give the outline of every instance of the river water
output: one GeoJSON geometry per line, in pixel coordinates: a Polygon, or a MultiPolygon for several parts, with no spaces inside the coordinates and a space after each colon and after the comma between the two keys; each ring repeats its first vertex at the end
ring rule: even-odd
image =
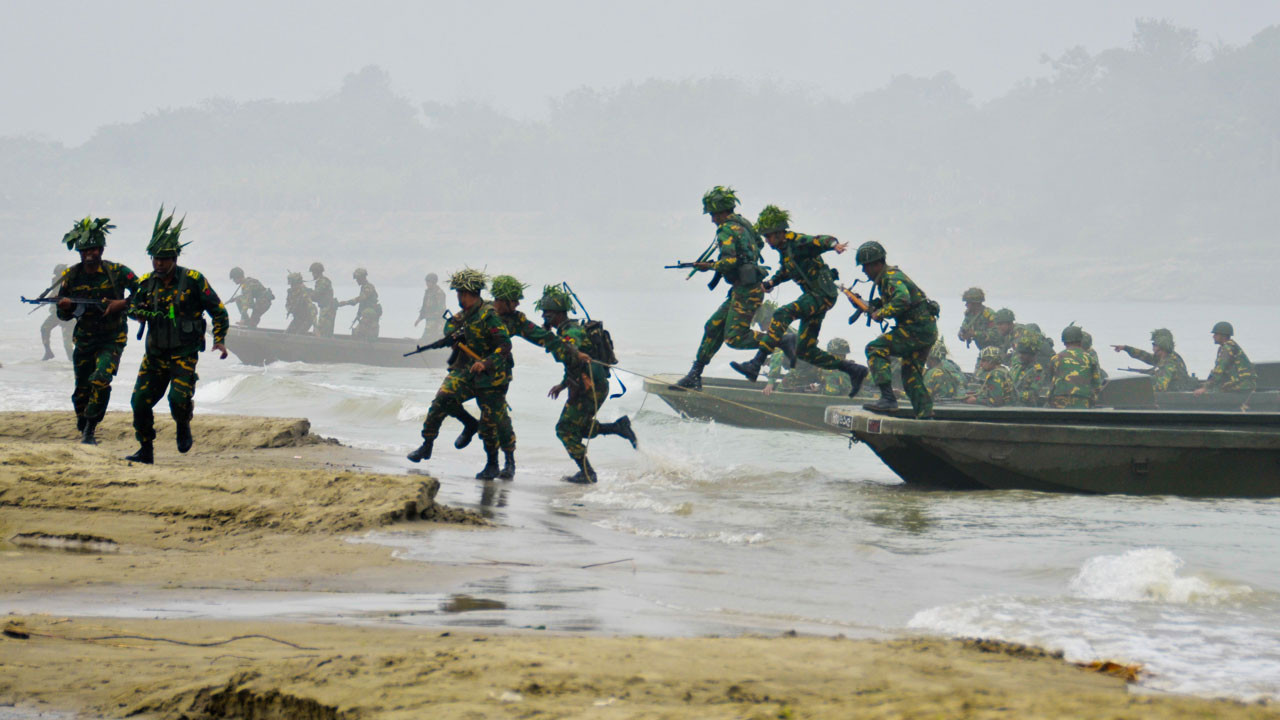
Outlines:
{"type": "MultiPolygon", "coordinates": [[[[544,396],[559,375],[557,366],[537,349],[517,339],[517,372],[510,398],[519,445],[516,481],[483,483],[471,478],[484,462],[479,442],[461,453],[444,441],[422,469],[442,479],[441,501],[481,510],[497,522],[495,530],[382,531],[355,540],[391,544],[404,559],[489,568],[486,578],[444,595],[365,593],[340,595],[251,593],[214,602],[196,590],[143,596],[107,592],[100,612],[121,615],[324,617],[361,611],[409,624],[489,626],[646,635],[701,635],[783,631],[855,635],[921,633],[999,638],[1063,650],[1071,660],[1109,659],[1144,664],[1146,689],[1248,699],[1280,696],[1280,501],[1050,495],[1027,492],[944,493],[908,490],[867,450],[833,433],[748,430],[682,419],[642,390],[642,379],[623,373],[627,395],[604,405],[602,419],[630,413],[642,443],[638,452],[614,436],[594,439],[589,452],[602,480],[583,488],[558,481],[572,469],[552,430],[561,404],[544,396]]],[[[416,445],[422,417],[442,376],[441,371],[294,364],[251,367],[203,355],[196,412],[308,417],[317,433],[380,452],[387,472],[416,472],[402,455],[416,445]]],[[[1022,321],[1035,321],[1052,336],[1073,319],[1091,331],[1108,370],[1135,363],[1105,347],[1110,342],[1145,346],[1151,327],[1170,326],[1192,371],[1205,377],[1215,354],[1208,330],[1217,319],[1233,320],[1241,343],[1254,360],[1280,359],[1273,307],[1012,302],[1022,321]]],[[[684,372],[716,298],[683,283],[670,295],[583,288],[583,300],[612,330],[622,366],[639,373],[684,372]]],[[[0,410],[67,408],[72,376],[67,361],[39,362],[39,314],[0,317],[0,410]]],[[[414,288],[382,288],[386,336],[409,335],[419,293],[414,288]]],[[[140,354],[136,342],[127,351],[111,409],[124,411],[140,354]]],[[[822,341],[841,334],[857,348],[871,338],[869,329],[848,327],[841,307],[833,312],[822,341]]],[[[941,325],[950,339],[959,323],[960,303],[947,303],[941,325]]],[[[707,374],[728,375],[727,361],[746,354],[725,349],[707,374]]],[[[976,353],[950,341],[961,365],[971,367],[976,353]]],[[[263,326],[284,324],[278,301],[263,326]]],[[[30,609],[0,600],[0,611],[30,609]]],[[[57,613],[57,596],[43,604],[57,613]]]]}

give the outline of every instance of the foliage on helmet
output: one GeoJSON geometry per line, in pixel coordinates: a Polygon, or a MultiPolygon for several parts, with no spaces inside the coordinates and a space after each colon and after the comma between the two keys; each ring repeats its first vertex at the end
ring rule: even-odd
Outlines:
{"type": "Polygon", "coordinates": [[[1003,352],[997,347],[993,346],[989,346],[981,351],[979,357],[980,360],[994,360],[998,362],[1003,359],[1003,352]]]}
{"type": "Polygon", "coordinates": [[[1064,343],[1083,343],[1083,329],[1073,323],[1062,330],[1061,339],[1064,343]]]}
{"type": "Polygon", "coordinates": [[[948,357],[949,353],[941,335],[939,336],[933,345],[930,350],[929,358],[940,362],[948,357]]]}
{"type": "Polygon", "coordinates": [[[753,323],[759,325],[766,325],[771,323],[773,314],[778,308],[777,303],[771,300],[764,300],[758,308],[754,316],[753,323]]]}
{"type": "Polygon", "coordinates": [[[790,216],[789,212],[771,204],[766,206],[759,215],[756,227],[757,232],[763,235],[784,231],[788,229],[790,216]]]}
{"type": "Polygon", "coordinates": [[[292,285],[295,284],[302,284],[304,281],[302,274],[299,272],[289,272],[287,278],[287,282],[292,285]]]}
{"type": "Polygon", "coordinates": [[[495,300],[517,301],[523,298],[523,290],[529,286],[522,284],[515,278],[510,275],[499,275],[493,278],[491,288],[491,294],[495,300]]]}
{"type": "Polygon", "coordinates": [[[834,338],[827,343],[827,352],[834,355],[847,355],[851,349],[849,344],[844,338],[834,338]]]}
{"type": "Polygon", "coordinates": [[[1213,326],[1212,333],[1224,335],[1229,337],[1234,335],[1234,330],[1232,324],[1226,321],[1220,321],[1213,326]]]}
{"type": "Polygon", "coordinates": [[[186,216],[175,224],[173,220],[175,214],[172,210],[168,217],[164,217],[162,204],[156,218],[151,239],[146,249],[147,254],[155,258],[176,258],[180,255],[182,248],[189,244],[179,242],[186,216]]]}
{"type": "Polygon", "coordinates": [[[981,302],[985,301],[985,293],[980,287],[971,287],[962,293],[962,301],[967,302],[981,302]]]}
{"type": "Polygon", "coordinates": [[[740,203],[732,187],[722,186],[715,186],[704,194],[702,201],[705,215],[719,212],[731,212],[740,203]]]}
{"type": "Polygon", "coordinates": [[[546,285],[543,289],[542,296],[534,305],[537,310],[543,311],[573,313],[573,302],[570,296],[561,285],[546,285]]]}
{"type": "Polygon", "coordinates": [[[1166,352],[1173,352],[1175,347],[1174,338],[1172,332],[1166,328],[1159,328],[1151,332],[1151,341],[1153,346],[1166,352]]]}
{"type": "Polygon", "coordinates": [[[79,251],[99,247],[105,247],[106,234],[116,227],[109,223],[109,218],[100,218],[92,219],[87,216],[75,224],[70,232],[66,233],[62,240],[69,250],[79,251]]]}
{"type": "Polygon", "coordinates": [[[1024,335],[1017,340],[1014,344],[1015,351],[1019,353],[1028,353],[1033,354],[1039,351],[1041,341],[1039,337],[1028,335],[1024,335]]]}
{"type": "Polygon", "coordinates": [[[1015,314],[1010,308],[1002,308],[994,314],[994,320],[997,324],[1002,323],[1013,323],[1015,320],[1015,314]]]}
{"type": "Polygon", "coordinates": [[[464,291],[479,294],[485,287],[489,277],[483,271],[465,267],[453,273],[450,277],[449,283],[450,289],[464,291]]]}
{"type": "Polygon", "coordinates": [[[855,257],[855,263],[859,265],[864,265],[879,261],[884,261],[886,257],[886,253],[884,247],[875,240],[865,242],[857,249],[855,257]]]}
{"type": "Polygon", "coordinates": [[[316,273],[324,273],[324,268],[323,264],[317,261],[312,263],[309,268],[309,272],[316,273]]]}

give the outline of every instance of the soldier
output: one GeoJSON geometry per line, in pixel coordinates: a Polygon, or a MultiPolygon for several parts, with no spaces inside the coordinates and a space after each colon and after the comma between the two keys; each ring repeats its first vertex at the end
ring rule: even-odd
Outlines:
{"type": "Polygon", "coordinates": [[[314,285],[311,296],[317,308],[317,318],[315,324],[315,334],[320,337],[329,337],[333,336],[337,305],[332,281],[324,273],[324,266],[319,262],[313,262],[309,269],[313,277],[314,285]]]}
{"type": "MultiPolygon", "coordinates": [[[[73,360],[73,332],[75,324],[70,321],[63,321],[58,318],[56,305],[50,305],[48,316],[42,324],[40,329],[42,342],[44,349],[43,361],[52,360],[55,356],[51,346],[51,337],[54,327],[60,327],[61,335],[65,354],[68,360],[73,360]]],[[[65,273],[68,267],[66,264],[57,264],[54,269],[52,281],[50,289],[61,285],[65,273]]]]}
{"type": "Polygon", "coordinates": [[[735,349],[754,350],[761,346],[762,334],[752,331],[749,325],[764,297],[762,282],[767,275],[767,269],[760,264],[763,243],[750,221],[733,211],[740,202],[731,188],[715,186],[702,197],[703,208],[717,228],[714,245],[718,252],[718,260],[695,263],[695,271],[714,271],[717,280],[723,278],[731,285],[726,299],[704,325],[704,334],[691,369],[676,385],[687,389],[700,389],[702,371],[724,343],[735,349]]]}
{"type": "Polygon", "coordinates": [[[983,371],[983,380],[976,390],[965,397],[964,402],[968,404],[976,404],[992,407],[1002,407],[1012,404],[1014,399],[1013,381],[1008,370],[1001,364],[1002,354],[998,347],[989,346],[981,351],[979,355],[980,366],[983,371]]]}
{"type": "Polygon", "coordinates": [[[1043,342],[1025,336],[1016,341],[1015,348],[1019,359],[1016,369],[1011,369],[1010,373],[1013,385],[1014,403],[1024,407],[1038,407],[1042,405],[1048,393],[1048,370],[1038,356],[1038,352],[1043,342]]]}
{"type": "Polygon", "coordinates": [[[90,220],[87,216],[62,238],[67,248],[77,250],[82,260],[62,274],[56,313],[58,320],[67,321],[75,318],[73,361],[75,384],[72,399],[83,444],[96,444],[95,429],[105,414],[111,393],[111,382],[117,372],[128,334],[127,309],[138,288],[138,280],[132,270],[121,264],[102,259],[107,233],[114,228],[106,217],[90,220]],[[102,305],[74,305],[71,298],[102,300],[102,305]]]}
{"type": "MultiPolygon", "coordinates": [[[[1108,373],[1101,366],[1099,357],[1096,351],[1093,347],[1092,336],[1088,331],[1082,331],[1082,348],[1090,355],[1094,362],[1094,364],[1098,366],[1101,377],[1104,384],[1109,378],[1108,373]]],[[[1045,338],[1051,345],[1051,340],[1045,338]]]]}
{"type": "MultiPolygon", "coordinates": [[[[446,309],[446,300],[444,291],[439,287],[436,273],[430,273],[425,276],[426,287],[418,316],[414,324],[425,321],[422,340],[433,339],[439,336],[443,327],[444,321],[443,315],[446,309]]],[[[495,290],[498,279],[495,277],[495,290]]]]}
{"type": "Polygon", "coordinates": [[[606,348],[600,347],[583,323],[571,320],[569,316],[573,311],[572,301],[566,292],[558,286],[545,286],[541,297],[535,306],[542,312],[545,326],[555,328],[558,337],[565,346],[558,359],[565,367],[563,380],[549,390],[549,397],[556,398],[567,388],[569,393],[556,427],[556,434],[579,470],[575,474],[562,478],[568,482],[585,484],[597,482],[597,476],[589,461],[583,440],[603,435],[616,435],[629,441],[633,448],[637,448],[637,439],[628,416],[624,415],[612,423],[598,423],[596,419],[600,407],[608,397],[610,370],[603,360],[606,348]],[[582,362],[580,354],[586,354],[593,362],[582,362]]]}
{"type": "Polygon", "coordinates": [[[790,360],[793,355],[821,369],[841,371],[849,376],[851,390],[850,397],[857,392],[867,374],[867,368],[844,358],[838,358],[818,347],[817,342],[825,315],[834,305],[838,293],[830,269],[821,258],[822,253],[833,250],[841,255],[848,246],[830,235],[810,236],[789,231],[789,213],[773,205],[767,205],[760,214],[757,229],[771,247],[778,251],[781,263],[778,272],[762,284],[765,292],[790,279],[802,289],[800,297],[775,311],[768,334],[761,337],[760,346],[754,358],[746,363],[730,362],[731,366],[754,383],[764,363],[775,348],[781,348],[790,360]],[[800,329],[795,345],[783,345],[787,328],[796,319],[800,319],[800,329]]]}
{"type": "Polygon", "coordinates": [[[978,287],[971,287],[962,294],[962,299],[965,303],[966,307],[958,335],[959,339],[968,347],[973,343],[977,344],[980,350],[993,343],[993,337],[995,330],[995,314],[984,305],[985,297],[984,291],[978,287]]]}
{"type": "Polygon", "coordinates": [[[198,355],[205,347],[205,312],[212,319],[213,349],[220,352],[220,360],[228,356],[224,343],[229,326],[227,311],[205,277],[195,270],[179,267],[176,260],[185,244],[178,243],[183,223],[172,224],[173,214],[162,221],[160,209],[147,251],[152,258],[153,271],[142,278],[129,310],[129,316],[146,323],[147,331],[144,356],[140,366],[131,401],[135,435],[141,447],[126,460],[149,464],[153,462],[154,421],[152,409],[168,389],[169,407],[176,426],[176,443],[179,453],[186,453],[193,443],[190,427],[192,417],[198,355]]]}
{"type": "Polygon", "coordinates": [[[1153,389],[1157,392],[1191,391],[1196,389],[1197,383],[1190,377],[1183,359],[1174,349],[1175,345],[1172,332],[1165,328],[1159,328],[1151,332],[1152,351],[1149,353],[1140,349],[1125,345],[1112,345],[1114,352],[1126,352],[1130,357],[1152,366],[1144,372],[1153,378],[1153,389]]]}
{"type": "Polygon", "coordinates": [[[1195,390],[1194,394],[1198,396],[1208,392],[1254,392],[1257,387],[1257,380],[1253,365],[1243,350],[1233,339],[1234,331],[1231,323],[1224,321],[1214,324],[1212,331],[1213,340],[1219,347],[1214,367],[1203,386],[1195,390]]]}
{"type": "Polygon", "coordinates": [[[891,357],[902,358],[901,371],[904,389],[910,400],[916,417],[922,419],[932,417],[932,399],[923,382],[923,373],[929,352],[937,339],[936,319],[940,310],[911,279],[897,267],[887,265],[885,249],[878,242],[868,241],[858,248],[855,261],[875,284],[881,300],[872,310],[871,317],[877,321],[893,318],[895,326],[865,346],[870,374],[880,391],[880,398],[863,407],[876,412],[891,412],[898,407],[892,384],[891,357]]]}
{"type": "Polygon", "coordinates": [[[372,340],[378,338],[382,308],[378,300],[378,295],[375,287],[367,278],[367,271],[363,268],[357,268],[353,273],[353,278],[360,288],[360,292],[356,297],[337,303],[338,307],[357,305],[357,312],[351,333],[353,339],[372,340]]]}
{"type": "Polygon", "coordinates": [[[964,397],[967,383],[964,373],[958,365],[949,358],[949,353],[940,335],[930,352],[927,362],[928,369],[924,377],[925,385],[934,399],[952,399],[964,397]]]}
{"type": "Polygon", "coordinates": [[[274,299],[274,293],[259,281],[253,278],[246,277],[244,271],[239,267],[233,267],[229,274],[230,279],[238,286],[237,292],[232,296],[240,315],[237,324],[251,328],[258,327],[261,317],[270,307],[274,299]]]}
{"type": "Polygon", "coordinates": [[[1100,369],[1091,356],[1083,348],[1083,329],[1073,324],[1063,330],[1061,337],[1065,347],[1051,359],[1049,366],[1049,382],[1048,407],[1063,409],[1083,409],[1095,407],[1096,397],[1102,385],[1100,369]]]}
{"type": "MultiPolygon", "coordinates": [[[[842,395],[851,396],[852,384],[848,373],[838,369],[833,370],[829,369],[821,371],[822,394],[835,396],[842,395]]],[[[847,357],[851,350],[849,343],[842,338],[834,338],[828,342],[826,351],[842,363],[847,357]]]]}
{"type": "Polygon", "coordinates": [[[311,299],[311,291],[305,286],[301,272],[290,272],[286,278],[289,286],[286,298],[286,314],[293,317],[285,332],[292,334],[308,334],[315,323],[317,314],[316,308],[311,299]]]}
{"type": "Polygon", "coordinates": [[[1002,363],[1009,359],[1013,345],[1017,338],[1017,328],[1015,324],[1015,314],[1011,309],[1003,308],[994,313],[995,331],[990,337],[990,345],[998,347],[1003,354],[1002,363]]]}
{"type": "MultiPolygon", "coordinates": [[[[463,403],[474,397],[480,409],[479,432],[486,450],[486,466],[476,475],[477,479],[490,480],[498,476],[498,449],[502,443],[500,432],[506,412],[506,391],[511,378],[512,362],[510,335],[492,305],[482,300],[481,293],[489,279],[481,272],[468,267],[451,275],[450,288],[455,291],[461,313],[453,315],[445,324],[444,336],[451,339],[454,350],[448,372],[429,408],[422,430],[423,443],[406,457],[415,463],[431,457],[435,440],[445,416],[461,417],[463,403]]],[[[514,435],[508,442],[514,449],[514,435]]],[[[460,436],[456,446],[464,439],[460,436]]]]}

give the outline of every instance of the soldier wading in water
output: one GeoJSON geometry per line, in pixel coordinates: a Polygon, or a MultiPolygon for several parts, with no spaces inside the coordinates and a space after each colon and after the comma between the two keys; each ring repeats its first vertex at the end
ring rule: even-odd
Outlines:
{"type": "Polygon", "coordinates": [[[153,272],[143,277],[132,300],[128,316],[146,323],[145,353],[140,366],[131,401],[135,435],[141,447],[126,460],[149,464],[154,460],[153,442],[155,437],[153,408],[168,388],[169,407],[176,424],[176,442],[178,451],[185,454],[193,444],[191,426],[198,354],[205,346],[205,312],[212,318],[213,349],[220,352],[220,360],[229,354],[224,344],[229,325],[228,312],[202,273],[176,265],[183,245],[179,243],[183,221],[173,224],[173,214],[162,220],[163,206],[157,217],[147,252],[152,258],[153,272]]]}

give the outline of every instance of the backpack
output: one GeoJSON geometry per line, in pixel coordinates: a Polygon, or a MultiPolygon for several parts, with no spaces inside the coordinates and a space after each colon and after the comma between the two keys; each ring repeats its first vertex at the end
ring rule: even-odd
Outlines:
{"type": "Polygon", "coordinates": [[[590,320],[582,323],[583,328],[591,345],[591,350],[588,354],[595,360],[606,365],[616,365],[618,361],[616,356],[613,342],[610,333],[604,326],[602,321],[596,320],[590,320]]]}

